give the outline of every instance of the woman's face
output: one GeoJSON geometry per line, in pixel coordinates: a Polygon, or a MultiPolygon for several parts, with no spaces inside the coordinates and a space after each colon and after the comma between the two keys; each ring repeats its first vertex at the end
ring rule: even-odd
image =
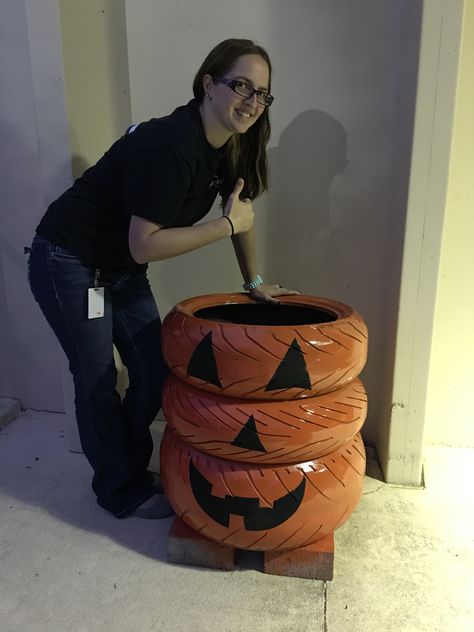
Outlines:
{"type": "MultiPolygon", "coordinates": [[[[243,134],[255,123],[265,110],[265,106],[257,102],[257,97],[254,93],[251,97],[240,96],[232,88],[207,74],[204,79],[205,92],[209,97],[206,109],[209,115],[206,127],[213,139],[219,139],[219,143],[223,144],[234,134],[243,134]]],[[[225,80],[241,80],[249,84],[255,89],[269,92],[269,68],[264,59],[258,55],[249,54],[239,57],[231,69],[225,75],[225,80]]]]}

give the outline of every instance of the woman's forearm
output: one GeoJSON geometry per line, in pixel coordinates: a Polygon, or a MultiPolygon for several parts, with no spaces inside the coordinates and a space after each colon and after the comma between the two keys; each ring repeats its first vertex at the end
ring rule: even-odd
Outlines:
{"type": "Polygon", "coordinates": [[[251,281],[257,277],[257,270],[255,248],[255,233],[253,227],[245,233],[241,233],[232,237],[232,241],[239,267],[245,282],[251,281]]]}
{"type": "Polygon", "coordinates": [[[174,257],[194,250],[230,236],[231,230],[229,222],[223,217],[203,223],[188,227],[168,228],[159,228],[148,234],[143,234],[139,220],[131,223],[129,235],[129,246],[132,256],[137,263],[145,263],[153,261],[158,261],[174,257]]]}

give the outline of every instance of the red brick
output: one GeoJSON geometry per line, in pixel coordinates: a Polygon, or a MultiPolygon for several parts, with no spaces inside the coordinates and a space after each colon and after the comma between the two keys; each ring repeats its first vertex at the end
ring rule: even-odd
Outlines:
{"type": "Polygon", "coordinates": [[[235,557],[236,549],[227,545],[212,541],[196,532],[185,524],[180,518],[176,517],[174,520],[169,532],[167,552],[168,561],[179,564],[195,566],[223,570],[233,570],[235,567],[235,557]]]}
{"type": "Polygon", "coordinates": [[[334,533],[313,544],[296,549],[284,551],[268,551],[264,553],[264,569],[265,573],[284,576],[323,580],[332,580],[333,576],[334,558],[334,533]]]}
{"type": "MultiPolygon", "coordinates": [[[[168,540],[168,561],[179,564],[209,568],[220,570],[234,570],[236,566],[236,556],[237,550],[233,547],[212,541],[198,533],[186,525],[180,518],[176,517],[170,529],[168,540]]],[[[322,580],[332,580],[334,563],[334,533],[313,544],[301,548],[283,551],[269,551],[258,554],[263,556],[265,573],[283,576],[322,580]]]]}

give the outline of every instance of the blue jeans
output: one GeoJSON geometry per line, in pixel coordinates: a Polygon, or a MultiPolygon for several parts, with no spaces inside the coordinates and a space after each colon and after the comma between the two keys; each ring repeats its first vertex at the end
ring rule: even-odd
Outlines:
{"type": "Polygon", "coordinates": [[[34,236],[28,264],[30,286],[34,296],[67,356],[74,382],[76,415],[82,448],[94,472],[92,487],[97,496],[97,503],[118,517],[125,516],[153,494],[152,483],[153,477],[147,470],[153,447],[149,426],[160,409],[162,386],[168,371],[161,354],[161,320],[144,268],[127,273],[100,273],[99,284],[105,288],[105,316],[89,320],[87,308],[88,289],[94,286],[95,270],[85,265],[73,252],[53,244],[39,236],[34,236]],[[129,386],[122,402],[116,389],[117,373],[113,355],[114,344],[128,372],[129,386]]]}

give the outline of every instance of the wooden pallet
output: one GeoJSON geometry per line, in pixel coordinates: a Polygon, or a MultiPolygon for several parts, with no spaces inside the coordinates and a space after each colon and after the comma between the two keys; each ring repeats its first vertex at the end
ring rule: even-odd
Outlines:
{"type": "MultiPolygon", "coordinates": [[[[228,545],[217,543],[206,538],[187,526],[180,518],[176,517],[170,529],[168,540],[168,561],[174,563],[227,571],[238,569],[237,561],[239,550],[228,545]]],[[[282,551],[273,551],[257,552],[263,558],[263,571],[268,574],[322,580],[332,580],[334,563],[334,533],[313,544],[297,549],[282,551]]]]}

